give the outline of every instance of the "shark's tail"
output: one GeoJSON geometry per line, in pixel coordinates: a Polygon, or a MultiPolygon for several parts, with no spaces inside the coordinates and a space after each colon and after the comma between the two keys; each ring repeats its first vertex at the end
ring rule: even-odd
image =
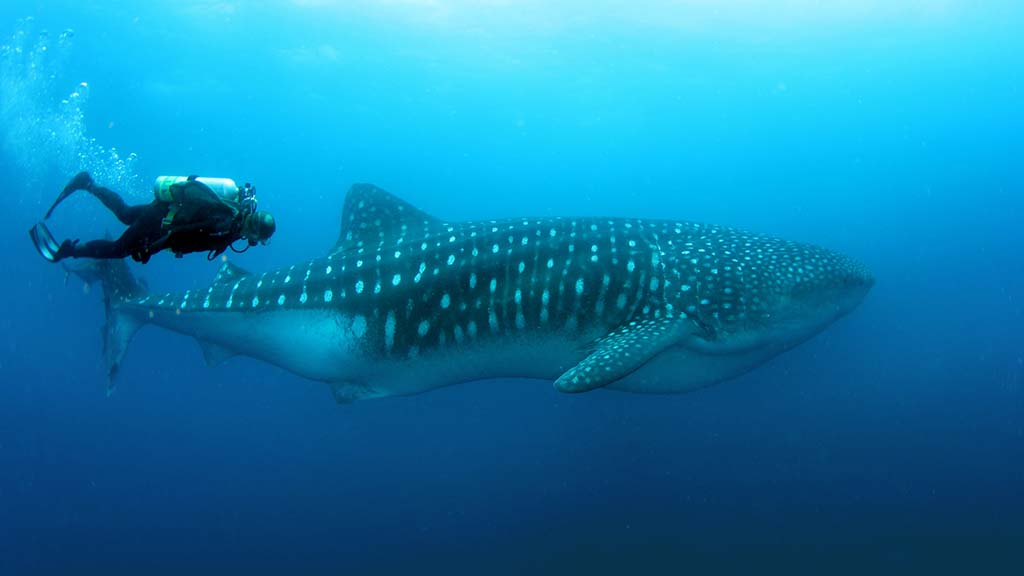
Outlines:
{"type": "Polygon", "coordinates": [[[114,389],[113,382],[129,342],[139,328],[146,323],[146,319],[137,311],[127,310],[123,305],[126,301],[143,296],[147,291],[145,285],[132,274],[125,261],[119,260],[95,260],[83,265],[68,266],[65,268],[88,284],[100,283],[103,291],[106,320],[103,329],[104,346],[103,350],[108,379],[107,390],[108,394],[114,389]]]}

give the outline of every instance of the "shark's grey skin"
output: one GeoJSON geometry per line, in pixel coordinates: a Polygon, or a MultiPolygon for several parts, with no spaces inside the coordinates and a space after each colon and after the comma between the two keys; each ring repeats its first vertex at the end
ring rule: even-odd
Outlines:
{"type": "Polygon", "coordinates": [[[634,392],[666,393],[687,391],[735,377],[810,337],[858,305],[874,283],[871,274],[860,263],[826,249],[717,226],[684,222],[610,218],[525,218],[455,223],[442,222],[372,185],[354,185],[346,198],[340,239],[329,255],[263,274],[250,274],[226,263],[209,289],[175,294],[145,294],[115,263],[100,271],[108,298],[107,360],[112,375],[134,331],[147,321],[198,338],[211,363],[238,354],[259,358],[304,377],[329,382],[338,401],[418,393],[455,383],[498,377],[554,379],[557,390],[574,393],[601,387],[634,392]]]}

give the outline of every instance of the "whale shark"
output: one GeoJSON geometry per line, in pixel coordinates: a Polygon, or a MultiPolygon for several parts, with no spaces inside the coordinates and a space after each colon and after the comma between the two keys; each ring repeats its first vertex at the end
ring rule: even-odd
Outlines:
{"type": "Polygon", "coordinates": [[[354,184],[344,199],[339,240],[325,255],[265,273],[251,273],[225,260],[208,288],[177,293],[150,293],[122,261],[96,261],[74,271],[88,282],[102,283],[107,318],[103,337],[108,386],[112,386],[128,344],[138,329],[148,323],[197,338],[210,365],[241,355],[259,359],[306,378],[327,383],[337,402],[415,394],[454,384],[497,378],[548,379],[559,392],[578,393],[600,388],[639,393],[681,393],[737,377],[806,340],[858,306],[875,282],[869,270],[857,260],[820,247],[712,224],[631,218],[516,218],[455,222],[440,219],[371,184],[354,184]]]}

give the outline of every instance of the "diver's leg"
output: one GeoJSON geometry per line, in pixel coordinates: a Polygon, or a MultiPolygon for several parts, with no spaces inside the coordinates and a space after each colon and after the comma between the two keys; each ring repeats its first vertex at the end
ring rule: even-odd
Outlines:
{"type": "Polygon", "coordinates": [[[117,240],[94,240],[81,245],[72,244],[66,247],[68,240],[61,244],[61,249],[58,253],[58,259],[67,257],[80,258],[111,259],[117,259],[126,257],[130,255],[131,251],[122,240],[123,236],[117,240]]]}
{"type": "Polygon", "coordinates": [[[30,232],[32,239],[41,255],[48,260],[55,262],[69,257],[77,258],[115,259],[129,256],[145,264],[152,254],[150,247],[157,243],[164,233],[161,226],[163,210],[159,203],[154,202],[146,205],[126,207],[135,220],[117,240],[93,240],[79,246],[79,240],[66,240],[56,247],[56,242],[43,223],[37,224],[30,232]]]}
{"type": "Polygon", "coordinates": [[[48,219],[56,207],[65,199],[77,190],[89,190],[93,187],[94,182],[88,172],[84,171],[75,175],[64,188],[61,193],[53,203],[45,215],[44,219],[48,219]]]}
{"type": "Polygon", "coordinates": [[[152,242],[154,232],[150,226],[145,226],[148,220],[144,219],[134,225],[128,227],[122,235],[116,240],[94,240],[81,245],[76,245],[77,241],[66,241],[62,244],[58,253],[60,258],[67,257],[81,258],[114,259],[131,256],[136,259],[144,262],[148,259],[147,246],[152,242]]]}
{"type": "Polygon", "coordinates": [[[138,219],[141,213],[148,205],[139,205],[131,206],[127,204],[119,194],[107,188],[99,186],[92,186],[88,190],[103,203],[105,207],[109,210],[123,223],[130,226],[138,219]]]}

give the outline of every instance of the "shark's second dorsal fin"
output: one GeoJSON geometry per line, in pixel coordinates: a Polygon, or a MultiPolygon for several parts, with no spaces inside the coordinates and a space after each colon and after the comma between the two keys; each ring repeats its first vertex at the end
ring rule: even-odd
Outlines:
{"type": "Polygon", "coordinates": [[[239,266],[227,261],[225,261],[220,268],[214,280],[214,285],[233,283],[245,276],[250,275],[250,272],[239,266]]]}
{"type": "Polygon", "coordinates": [[[440,220],[421,210],[388,192],[371,184],[360,183],[352,186],[347,195],[343,207],[341,229],[338,241],[330,252],[339,252],[355,246],[375,246],[390,237],[397,237],[410,231],[425,230],[440,224],[440,220]]]}

